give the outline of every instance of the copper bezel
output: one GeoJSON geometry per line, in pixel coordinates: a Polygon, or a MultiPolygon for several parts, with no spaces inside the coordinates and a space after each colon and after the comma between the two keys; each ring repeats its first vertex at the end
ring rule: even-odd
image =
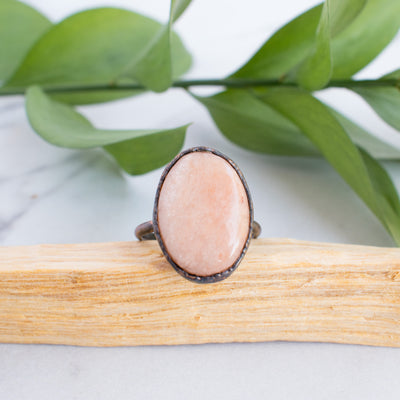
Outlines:
{"type": "Polygon", "coordinates": [[[153,222],[154,234],[164,255],[168,261],[179,274],[190,281],[198,283],[212,283],[220,281],[229,277],[238,266],[243,258],[249,246],[252,235],[252,229],[254,218],[253,205],[249,189],[245,179],[242,173],[236,164],[229,158],[217,150],[208,147],[198,146],[186,150],[180,153],[168,164],[163,172],[158,185],[155,197],[153,213],[153,222]],[[208,276],[198,276],[190,273],[181,268],[171,257],[163,241],[158,224],[158,203],[163,184],[169,172],[181,158],[190,153],[194,153],[196,152],[206,152],[211,153],[222,158],[232,166],[238,175],[245,189],[248,201],[250,215],[248,236],[240,255],[232,265],[224,271],[208,276]]]}

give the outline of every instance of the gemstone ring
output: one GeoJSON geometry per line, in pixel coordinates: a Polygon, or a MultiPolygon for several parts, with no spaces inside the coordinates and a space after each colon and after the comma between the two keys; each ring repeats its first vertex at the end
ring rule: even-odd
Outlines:
{"type": "Polygon", "coordinates": [[[153,220],[139,225],[134,232],[139,240],[157,239],[163,253],[168,261],[180,275],[191,281],[199,283],[209,283],[221,281],[231,275],[243,258],[249,246],[251,239],[260,235],[261,227],[253,218],[253,206],[248,186],[241,171],[233,161],[215,149],[204,147],[194,147],[180,153],[168,164],[162,175],[156,192],[153,213],[153,220]]]}

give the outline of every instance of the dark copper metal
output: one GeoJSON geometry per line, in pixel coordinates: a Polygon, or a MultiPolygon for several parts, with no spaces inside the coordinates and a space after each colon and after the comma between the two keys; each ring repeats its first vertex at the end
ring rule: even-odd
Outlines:
{"type": "Polygon", "coordinates": [[[255,239],[256,238],[261,234],[261,230],[262,230],[261,226],[257,221],[253,220],[252,227],[252,231],[251,238],[255,239]]]}
{"type": "Polygon", "coordinates": [[[147,240],[155,240],[156,238],[154,234],[154,229],[152,221],[148,221],[146,222],[141,224],[136,227],[135,231],[135,235],[139,241],[147,240]]]}
{"type": "MultiPolygon", "coordinates": [[[[140,241],[151,240],[156,240],[155,234],[154,233],[154,229],[152,221],[148,221],[146,222],[141,224],[137,226],[135,230],[135,234],[136,238],[140,241]]],[[[253,239],[257,238],[260,234],[261,232],[261,228],[260,224],[256,221],[253,221],[252,228],[252,234],[251,238],[253,239]]]]}
{"type": "Polygon", "coordinates": [[[184,151],[177,155],[167,166],[163,172],[158,185],[155,198],[153,213],[153,221],[146,222],[138,226],[135,231],[136,237],[140,240],[150,240],[156,238],[163,253],[168,261],[178,273],[188,280],[198,283],[211,283],[220,281],[231,275],[233,271],[237,268],[244,256],[249,246],[251,238],[257,238],[261,231],[261,227],[254,219],[254,211],[250,193],[248,186],[242,173],[235,163],[228,157],[216,150],[208,147],[199,146],[184,151]],[[159,229],[158,220],[158,202],[162,187],[166,177],[174,165],[184,156],[194,152],[209,152],[222,158],[232,166],[238,175],[245,189],[248,201],[250,213],[249,231],[248,236],[241,253],[233,265],[224,271],[213,275],[205,276],[198,276],[189,273],[176,264],[168,252],[164,243],[159,229]]]}

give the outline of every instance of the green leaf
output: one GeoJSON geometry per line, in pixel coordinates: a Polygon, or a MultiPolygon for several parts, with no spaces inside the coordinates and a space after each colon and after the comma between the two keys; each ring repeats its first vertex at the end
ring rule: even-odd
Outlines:
{"type": "Polygon", "coordinates": [[[208,110],[221,132],[231,141],[247,149],[259,152],[278,155],[307,156],[318,155],[318,152],[310,141],[300,133],[299,129],[292,122],[258,99],[248,91],[237,89],[231,89],[209,97],[203,97],[195,96],[208,110]]]}
{"type": "MultiPolygon", "coordinates": [[[[179,17],[190,3],[190,0],[171,0],[169,22],[161,28],[159,32],[149,44],[140,57],[134,60],[127,68],[127,72],[126,76],[129,76],[155,92],[161,92],[166,90],[171,86],[173,79],[173,71],[171,45],[171,41],[172,25],[179,17]]],[[[188,63],[188,68],[190,65],[190,59],[187,59],[188,63]]]]}
{"type": "Polygon", "coordinates": [[[192,0],[171,0],[170,18],[170,22],[174,22],[177,21],[186,9],[190,4],[192,0]]]}
{"type": "Polygon", "coordinates": [[[382,80],[389,79],[398,79],[399,84],[398,87],[371,87],[359,88],[355,87],[351,89],[364,98],[364,99],[375,111],[383,120],[396,129],[400,131],[400,70],[398,70],[381,78],[382,80]]]}
{"type": "MultiPolygon", "coordinates": [[[[151,19],[127,10],[112,8],[100,8],[81,12],[69,17],[51,28],[32,48],[19,68],[7,83],[8,87],[24,88],[34,84],[38,84],[44,87],[80,85],[112,84],[132,60],[137,59],[154,39],[160,30],[161,24],[151,19]]],[[[172,34],[171,46],[173,51],[174,73],[180,76],[188,67],[188,60],[189,56],[182,43],[176,34],[172,34]]],[[[115,98],[117,92],[106,93],[104,98],[97,94],[97,99],[106,101],[115,98]]],[[[69,103],[77,102],[81,103],[74,93],[62,96],[65,98],[70,97],[69,103]]],[[[125,97],[128,93],[121,91],[121,97],[125,97]]]]}
{"type": "Polygon", "coordinates": [[[322,6],[320,5],[313,8],[296,18],[280,29],[264,44],[248,62],[232,75],[233,78],[262,78],[269,79],[280,78],[284,76],[304,59],[305,55],[309,52],[314,43],[316,30],[321,16],[322,6]]]}
{"type": "MultiPolygon", "coordinates": [[[[360,0],[335,1],[331,8],[331,52],[333,63],[333,67],[331,79],[344,79],[348,78],[371,62],[389,43],[400,29],[400,0],[367,0],[366,5],[360,0]]],[[[298,67],[312,50],[315,43],[315,35],[320,20],[322,4],[309,10],[293,20],[275,33],[245,65],[232,75],[233,78],[250,78],[283,79],[294,69],[298,67]]]]}
{"type": "Polygon", "coordinates": [[[323,88],[329,81],[332,70],[332,63],[330,45],[331,28],[330,23],[330,5],[336,1],[326,0],[324,4],[316,34],[316,38],[314,47],[310,54],[300,66],[296,74],[296,79],[300,85],[309,90],[315,90],[323,88]]]}
{"type": "Polygon", "coordinates": [[[375,158],[382,160],[400,160],[400,149],[394,147],[381,140],[340,113],[332,108],[329,108],[331,112],[342,126],[355,144],[364,149],[375,158]]]}
{"type": "Polygon", "coordinates": [[[103,146],[116,160],[123,169],[130,174],[142,174],[162,166],[171,160],[179,151],[183,144],[187,125],[173,129],[161,130],[107,130],[97,129],[84,117],[68,105],[56,102],[49,97],[37,85],[28,89],[26,99],[26,109],[31,126],[43,139],[57,146],[80,149],[85,149],[103,146]]]}
{"type": "Polygon", "coordinates": [[[383,214],[385,215],[384,225],[391,234],[395,242],[398,244],[400,243],[400,232],[399,228],[400,224],[400,200],[396,189],[390,177],[384,168],[370,155],[364,150],[360,148],[359,150],[363,158],[364,163],[366,167],[372,184],[375,190],[378,202],[383,214]]]}
{"type": "Polygon", "coordinates": [[[309,90],[317,90],[322,88],[329,82],[332,72],[331,38],[335,36],[349,25],[361,11],[365,5],[366,0],[349,0],[345,1],[339,0],[325,0],[317,30],[315,42],[311,52],[296,70],[296,80],[305,88],[309,90]]]}
{"type": "Polygon", "coordinates": [[[260,98],[264,102],[290,120],[309,138],[327,160],[360,197],[388,230],[396,242],[400,245],[400,223],[390,221],[394,216],[398,216],[398,210],[394,208],[393,204],[397,204],[399,200],[397,194],[388,205],[387,196],[390,191],[382,189],[381,183],[376,182],[377,170],[376,164],[372,167],[375,175],[371,176],[370,166],[366,165],[363,156],[340,124],[326,106],[306,92],[295,88],[280,88],[266,91],[260,98]]]}
{"type": "Polygon", "coordinates": [[[348,0],[344,1],[340,0],[335,0],[330,2],[329,7],[330,31],[331,31],[331,37],[334,37],[346,28],[360,13],[365,6],[368,0],[348,0]]]}
{"type": "Polygon", "coordinates": [[[123,89],[119,90],[112,89],[114,90],[83,90],[70,92],[58,93],[51,93],[50,96],[54,100],[68,104],[75,105],[83,105],[99,103],[107,102],[120,99],[125,98],[136,96],[141,94],[145,92],[145,90],[127,90],[123,89]]]}
{"type": "Polygon", "coordinates": [[[388,88],[379,87],[375,88],[353,88],[352,90],[364,98],[365,101],[375,110],[377,114],[391,126],[400,131],[400,90],[396,88],[388,88]]]}
{"type": "Polygon", "coordinates": [[[333,68],[332,79],[345,79],[350,77],[371,62],[391,41],[397,33],[400,27],[400,0],[368,0],[366,5],[350,25],[337,35],[333,41],[331,47],[333,62],[333,68]]]}
{"type": "MultiPolygon", "coordinates": [[[[307,137],[303,135],[299,128],[288,119],[260,100],[249,91],[238,89],[231,89],[209,97],[193,96],[206,107],[221,132],[230,140],[240,146],[253,151],[269,154],[291,156],[321,156],[318,150],[307,137]]],[[[375,157],[388,160],[400,160],[400,150],[392,147],[374,136],[338,112],[330,108],[331,111],[347,133],[357,145],[362,146],[375,157]]]]}
{"type": "Polygon", "coordinates": [[[51,22],[39,12],[25,4],[15,0],[0,0],[0,38],[2,38],[0,42],[0,82],[7,79],[14,71],[18,66],[29,49],[46,30],[51,26],[51,22]]]}
{"type": "Polygon", "coordinates": [[[143,56],[132,65],[130,65],[128,69],[132,71],[125,76],[130,76],[148,88],[156,92],[160,92],[164,91],[170,87],[172,83],[172,69],[170,52],[169,29],[169,24],[168,27],[164,27],[149,45],[143,54],[143,56]]]}

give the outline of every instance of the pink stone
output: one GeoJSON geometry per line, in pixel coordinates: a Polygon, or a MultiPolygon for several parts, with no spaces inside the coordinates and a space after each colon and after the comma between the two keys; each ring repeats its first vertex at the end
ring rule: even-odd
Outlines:
{"type": "Polygon", "coordinates": [[[182,269],[197,276],[209,276],[226,270],[233,265],[240,255],[246,243],[249,234],[250,216],[249,204],[246,191],[240,177],[232,166],[224,158],[209,152],[192,152],[181,157],[171,169],[167,175],[162,186],[158,202],[158,224],[161,237],[164,244],[173,261],[182,269]]]}

